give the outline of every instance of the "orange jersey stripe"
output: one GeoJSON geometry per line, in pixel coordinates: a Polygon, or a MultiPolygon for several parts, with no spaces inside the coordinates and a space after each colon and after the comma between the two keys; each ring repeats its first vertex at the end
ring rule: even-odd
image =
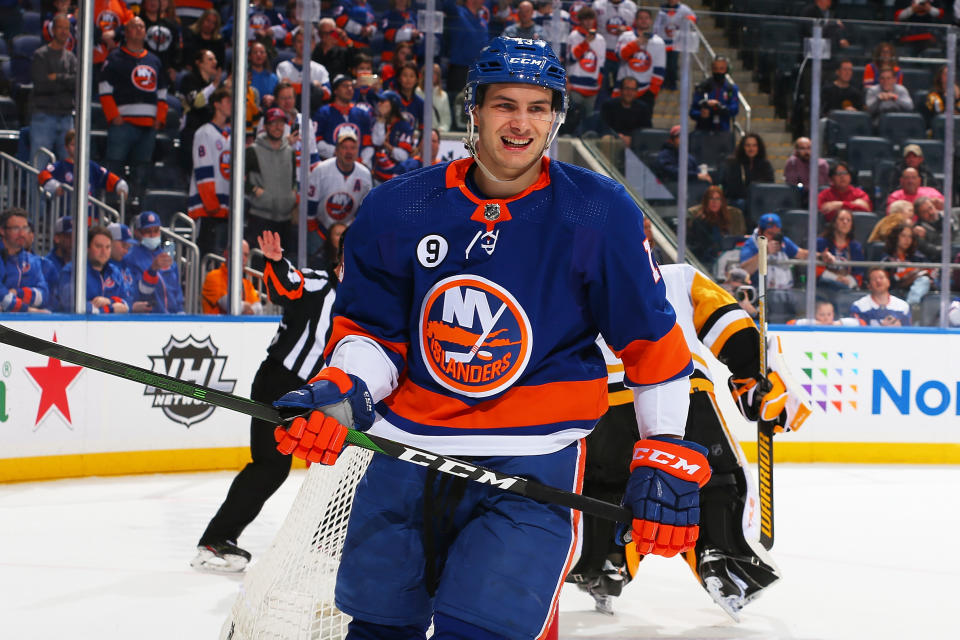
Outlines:
{"type": "Polygon", "coordinates": [[[500,397],[471,406],[458,399],[425,389],[405,378],[391,396],[384,401],[388,408],[403,418],[421,424],[467,429],[511,428],[579,420],[597,420],[608,409],[606,377],[595,380],[550,383],[541,385],[513,387],[500,397]]]}
{"type": "Polygon", "coordinates": [[[331,335],[324,350],[324,358],[328,359],[339,341],[350,335],[364,336],[373,340],[385,348],[400,355],[405,362],[407,358],[407,352],[410,344],[406,342],[392,342],[384,340],[374,335],[356,323],[342,316],[336,316],[333,320],[331,330],[331,335]]]}
{"type": "Polygon", "coordinates": [[[655,341],[639,340],[633,341],[624,349],[613,353],[623,361],[625,374],[630,382],[636,385],[656,384],[673,378],[680,374],[691,363],[691,355],[679,325],[675,324],[670,331],[660,339],[655,341]]]}

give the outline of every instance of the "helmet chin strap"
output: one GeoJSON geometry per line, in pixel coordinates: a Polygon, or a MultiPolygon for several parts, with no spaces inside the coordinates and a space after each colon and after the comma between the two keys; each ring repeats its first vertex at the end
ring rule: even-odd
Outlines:
{"type": "MultiPolygon", "coordinates": [[[[474,108],[469,111],[469,119],[467,137],[462,139],[463,144],[483,173],[491,180],[497,183],[503,184],[516,181],[519,177],[505,180],[497,177],[480,159],[477,152],[476,144],[478,140],[478,132],[476,128],[474,108]]],[[[549,149],[565,119],[565,114],[557,114],[554,118],[549,135],[537,158],[527,165],[519,175],[523,174],[541,161],[544,153],[549,149]]]]}

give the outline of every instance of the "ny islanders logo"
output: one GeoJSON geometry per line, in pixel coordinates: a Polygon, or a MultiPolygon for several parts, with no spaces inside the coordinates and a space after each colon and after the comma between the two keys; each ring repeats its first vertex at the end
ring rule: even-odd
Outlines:
{"type": "Polygon", "coordinates": [[[436,382],[447,389],[469,397],[479,398],[488,397],[504,391],[517,380],[527,366],[532,351],[532,334],[529,320],[525,312],[512,295],[499,285],[479,276],[458,275],[444,279],[433,286],[424,298],[420,318],[420,345],[427,370],[436,382]]]}
{"type": "Polygon", "coordinates": [[[325,209],[328,216],[332,219],[337,221],[342,220],[352,213],[354,208],[354,199],[349,193],[338,191],[327,198],[325,205],[325,209]]]}
{"type": "Polygon", "coordinates": [[[598,66],[598,62],[596,54],[592,50],[588,50],[580,60],[579,63],[581,68],[588,73],[596,72],[598,66]]]}
{"type": "Polygon", "coordinates": [[[131,73],[131,82],[137,88],[143,91],[149,92],[156,91],[158,87],[158,78],[156,70],[151,65],[137,65],[131,73]]]}
{"type": "Polygon", "coordinates": [[[610,17],[606,25],[607,34],[608,33],[615,36],[619,36],[623,29],[627,27],[625,19],[618,15],[610,17]]]}
{"type": "Polygon", "coordinates": [[[652,65],[652,59],[648,52],[644,49],[639,49],[628,61],[628,65],[630,69],[636,72],[641,73],[648,71],[652,65]]]}
{"type": "MultiPolygon", "coordinates": [[[[230,180],[232,164],[231,155],[231,150],[228,149],[221,151],[218,164],[221,176],[226,180],[230,180]]],[[[219,147],[219,140],[218,145],[219,147]]]]}

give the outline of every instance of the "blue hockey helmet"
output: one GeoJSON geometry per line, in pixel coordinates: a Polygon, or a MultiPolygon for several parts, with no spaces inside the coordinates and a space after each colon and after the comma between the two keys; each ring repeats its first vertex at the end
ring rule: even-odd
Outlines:
{"type": "Polygon", "coordinates": [[[566,113],[567,103],[566,74],[564,67],[548,43],[544,41],[523,39],[500,36],[490,41],[480,53],[469,68],[465,94],[464,107],[468,117],[477,103],[479,85],[499,83],[518,83],[536,85],[552,90],[556,97],[553,109],[562,115],[566,113]]]}

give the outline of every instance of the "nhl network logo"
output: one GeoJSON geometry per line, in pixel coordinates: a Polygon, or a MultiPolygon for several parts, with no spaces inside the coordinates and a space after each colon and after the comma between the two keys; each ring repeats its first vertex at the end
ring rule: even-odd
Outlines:
{"type": "MultiPolygon", "coordinates": [[[[232,393],[237,380],[224,379],[223,375],[227,356],[217,356],[218,350],[209,336],[200,342],[190,334],[186,339],[179,340],[171,336],[163,351],[162,355],[150,356],[152,370],[191,383],[208,387],[221,392],[232,393]]],[[[214,407],[194,398],[179,395],[151,386],[146,386],[144,395],[153,397],[152,406],[162,408],[163,412],[169,419],[189,427],[208,418],[213,413],[214,407]]]]}

